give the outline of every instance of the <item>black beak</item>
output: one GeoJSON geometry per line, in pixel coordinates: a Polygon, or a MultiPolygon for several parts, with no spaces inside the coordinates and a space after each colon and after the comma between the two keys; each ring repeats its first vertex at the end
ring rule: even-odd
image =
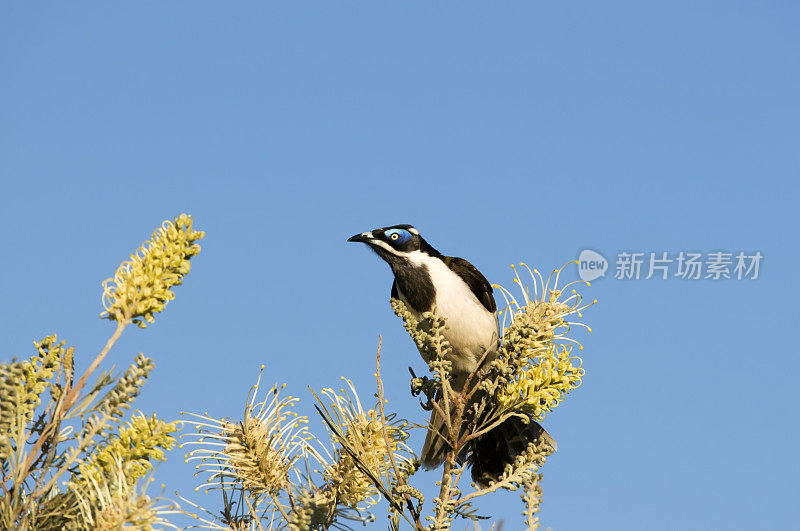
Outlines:
{"type": "Polygon", "coordinates": [[[346,241],[350,242],[359,242],[366,243],[374,239],[371,232],[367,232],[361,233],[355,235],[351,237],[346,241]]]}

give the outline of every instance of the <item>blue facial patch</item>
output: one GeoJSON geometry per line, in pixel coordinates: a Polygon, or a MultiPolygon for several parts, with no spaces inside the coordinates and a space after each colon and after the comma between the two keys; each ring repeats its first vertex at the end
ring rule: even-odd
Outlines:
{"type": "Polygon", "coordinates": [[[411,238],[411,234],[407,230],[401,229],[391,229],[384,232],[386,236],[390,241],[404,243],[411,238]],[[393,239],[392,234],[396,234],[398,237],[393,239]]]}

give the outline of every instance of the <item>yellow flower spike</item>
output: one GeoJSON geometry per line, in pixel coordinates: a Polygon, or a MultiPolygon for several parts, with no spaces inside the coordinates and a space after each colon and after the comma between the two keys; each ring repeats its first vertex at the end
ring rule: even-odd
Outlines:
{"type": "Polygon", "coordinates": [[[78,467],[79,472],[69,481],[70,488],[78,494],[90,492],[98,485],[107,485],[115,480],[121,472],[127,486],[133,488],[139,479],[145,476],[153,467],[151,460],[164,460],[165,456],[161,449],[170,450],[177,441],[170,434],[178,430],[177,423],[167,423],[154,417],[146,417],[138,413],[119,428],[119,433],[109,437],[105,444],[94,450],[78,467]]]}
{"type": "Polygon", "coordinates": [[[163,311],[168,301],[174,299],[173,286],[182,284],[183,278],[190,270],[190,259],[199,253],[201,247],[195,243],[206,235],[202,232],[193,230],[191,216],[183,214],[171,221],[166,221],[153,234],[150,240],[144,243],[134,254],[130,255],[130,260],[122,263],[113,277],[103,282],[103,303],[105,310],[100,317],[118,321],[130,321],[143,328],[149,323],[155,322],[154,314],[163,311]]]}
{"type": "Polygon", "coordinates": [[[291,486],[291,474],[298,473],[295,462],[311,451],[307,441],[309,434],[303,425],[305,417],[299,417],[292,409],[299,399],[291,397],[280,397],[279,392],[284,386],[273,385],[258,402],[261,379],[261,374],[247,397],[243,421],[215,419],[207,415],[194,415],[198,420],[192,421],[198,428],[197,440],[183,444],[197,446],[185,456],[190,460],[199,460],[202,466],[198,467],[201,471],[210,474],[205,483],[197,488],[209,487],[213,489],[224,488],[220,482],[235,484],[254,497],[279,495],[291,486]]]}
{"type": "Polygon", "coordinates": [[[405,442],[409,434],[403,429],[405,425],[404,421],[396,420],[393,416],[387,417],[386,432],[388,439],[384,436],[383,427],[377,408],[370,409],[365,411],[351,381],[345,379],[351,392],[338,394],[329,389],[322,391],[328,397],[328,403],[323,405],[326,420],[336,426],[341,437],[332,435],[332,439],[336,446],[333,463],[324,470],[324,476],[327,483],[336,490],[338,499],[351,508],[362,510],[380,501],[377,489],[363,472],[359,465],[366,467],[375,477],[388,478],[395,473],[391,463],[390,454],[401,465],[409,461],[400,454],[413,455],[405,442]]]}
{"type": "MultiPolygon", "coordinates": [[[[567,320],[570,315],[575,314],[582,318],[581,310],[590,305],[582,305],[580,294],[574,289],[566,290],[574,282],[562,287],[558,286],[561,271],[575,261],[570,261],[561,268],[554,270],[546,281],[536,269],[531,270],[524,262],[520,264],[528,269],[532,279],[534,297],[530,299],[530,290],[523,285],[516,269],[513,281],[521,286],[526,305],[520,307],[509,304],[501,313],[511,315],[511,323],[504,327],[501,355],[511,370],[508,382],[497,391],[496,398],[501,407],[526,413],[540,420],[563,400],[565,395],[579,386],[585,373],[581,366],[582,361],[579,357],[570,355],[572,346],[563,342],[575,343],[581,351],[584,346],[567,336],[571,325],[587,326],[567,320]],[[562,294],[567,291],[573,295],[562,301],[562,294]]],[[[508,303],[507,291],[500,287],[508,303]]]]}

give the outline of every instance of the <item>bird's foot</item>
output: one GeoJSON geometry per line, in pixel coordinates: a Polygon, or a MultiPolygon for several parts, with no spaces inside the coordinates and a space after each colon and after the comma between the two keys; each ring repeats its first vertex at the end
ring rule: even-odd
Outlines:
{"type": "Polygon", "coordinates": [[[428,376],[417,377],[412,368],[409,366],[409,370],[412,376],[411,383],[411,394],[416,397],[423,393],[426,397],[426,401],[424,402],[420,400],[421,407],[427,411],[433,410],[433,401],[438,389],[438,381],[427,377],[428,376]]]}

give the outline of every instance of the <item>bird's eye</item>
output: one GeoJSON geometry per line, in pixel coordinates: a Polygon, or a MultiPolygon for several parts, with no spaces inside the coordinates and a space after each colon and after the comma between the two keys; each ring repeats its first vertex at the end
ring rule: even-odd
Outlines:
{"type": "Polygon", "coordinates": [[[390,239],[393,240],[393,241],[398,239],[399,238],[399,234],[398,233],[394,233],[390,235],[390,239]]]}

